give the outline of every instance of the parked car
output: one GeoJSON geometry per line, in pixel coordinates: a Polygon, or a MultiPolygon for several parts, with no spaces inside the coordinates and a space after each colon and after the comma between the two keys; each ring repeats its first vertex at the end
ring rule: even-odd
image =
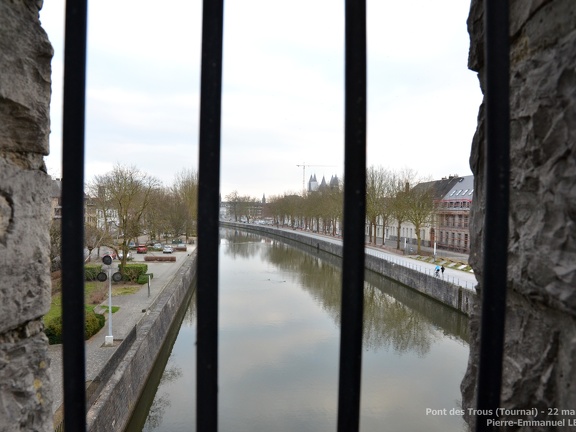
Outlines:
{"type": "Polygon", "coordinates": [[[137,250],[136,248],[138,254],[144,253],[145,254],[147,253],[148,249],[146,245],[141,244],[137,246],[137,250]]]}
{"type": "Polygon", "coordinates": [[[103,253],[102,257],[106,256],[110,256],[113,260],[118,258],[117,257],[116,252],[112,251],[107,252],[103,253]]]}
{"type": "Polygon", "coordinates": [[[163,253],[173,253],[173,249],[172,246],[168,245],[165,245],[163,249],[163,253]]]}
{"type": "Polygon", "coordinates": [[[155,243],[153,246],[154,249],[158,250],[162,250],[162,248],[163,248],[161,243],[155,243]]]}
{"type": "MultiPolygon", "coordinates": [[[[121,260],[123,259],[123,251],[119,251],[118,254],[118,259],[121,260]]],[[[127,260],[131,260],[132,258],[132,256],[130,252],[128,252],[126,256],[127,260]]]]}

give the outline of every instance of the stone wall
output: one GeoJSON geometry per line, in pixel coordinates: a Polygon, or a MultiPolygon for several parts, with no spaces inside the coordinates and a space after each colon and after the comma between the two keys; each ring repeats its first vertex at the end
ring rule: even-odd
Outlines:
{"type": "MultiPolygon", "coordinates": [[[[476,298],[475,292],[461,287],[447,281],[422,272],[418,270],[405,267],[375,256],[367,254],[365,258],[365,267],[370,270],[400,283],[459,311],[466,315],[470,314],[476,298]]],[[[342,244],[335,243],[304,235],[297,231],[287,231],[259,225],[242,224],[226,222],[221,222],[222,226],[257,232],[261,234],[265,234],[306,245],[339,257],[343,255],[342,244]]]]}
{"type": "Polygon", "coordinates": [[[87,430],[91,432],[99,432],[124,431],[133,413],[169,331],[178,313],[186,304],[194,289],[193,284],[196,274],[196,253],[194,252],[180,268],[175,276],[149,308],[149,313],[136,325],[136,338],[122,359],[111,359],[112,363],[103,368],[114,367],[114,372],[110,376],[102,377],[105,383],[87,414],[87,430]]]}
{"type": "Polygon", "coordinates": [[[49,431],[52,425],[52,397],[48,369],[47,340],[44,334],[41,318],[49,309],[51,289],[49,252],[50,196],[49,181],[42,157],[48,154],[49,114],[52,48],[38,18],[42,1],[33,0],[0,1],[0,264],[0,380],[0,431],[19,431],[24,430],[49,431]]]}
{"type": "MultiPolygon", "coordinates": [[[[502,398],[502,407],[523,409],[534,408],[547,412],[548,408],[573,409],[576,405],[576,289],[576,158],[574,152],[576,141],[576,13],[573,0],[510,0],[511,80],[511,161],[509,237],[508,292],[502,398]]],[[[482,228],[484,212],[484,158],[482,151],[484,144],[484,113],[481,105],[470,161],[475,178],[475,198],[472,209],[471,248],[470,262],[481,281],[482,273],[482,228]]],[[[483,13],[481,0],[472,0],[468,24],[471,40],[469,68],[478,72],[482,88],[484,63],[483,44],[483,13]]],[[[475,407],[475,383],[477,371],[479,311],[474,310],[471,322],[471,348],[468,369],[462,385],[464,407],[475,407]]],[[[513,429],[534,431],[548,429],[531,427],[513,429]]]]}

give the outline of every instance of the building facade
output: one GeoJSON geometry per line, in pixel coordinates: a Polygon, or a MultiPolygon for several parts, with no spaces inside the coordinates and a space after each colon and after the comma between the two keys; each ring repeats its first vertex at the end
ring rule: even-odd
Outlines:
{"type": "MultiPolygon", "coordinates": [[[[62,218],[62,179],[56,178],[52,179],[50,192],[51,212],[51,220],[58,220],[62,218]]],[[[89,196],[85,194],[84,219],[86,225],[97,226],[98,224],[98,217],[95,204],[89,196]]]]}
{"type": "Polygon", "coordinates": [[[470,253],[470,234],[469,229],[470,223],[470,210],[473,198],[474,187],[473,184],[473,176],[458,177],[458,181],[446,195],[440,200],[435,203],[436,207],[435,217],[436,225],[432,230],[431,241],[435,240],[439,249],[450,250],[465,253],[470,253]],[[433,235],[436,231],[437,235],[433,235]]]}
{"type": "MultiPolygon", "coordinates": [[[[418,184],[413,188],[432,188],[432,192],[434,204],[434,210],[428,222],[420,226],[420,232],[421,246],[457,252],[464,253],[470,253],[469,213],[473,197],[473,176],[462,176],[452,175],[442,179],[418,184]]],[[[414,249],[417,242],[417,234],[415,225],[408,221],[403,221],[400,225],[399,235],[401,247],[414,249]]],[[[387,226],[382,226],[382,219],[379,218],[376,233],[377,238],[392,242],[398,242],[398,224],[396,220],[390,219],[387,226]]],[[[368,225],[366,231],[368,236],[368,225]]]]}

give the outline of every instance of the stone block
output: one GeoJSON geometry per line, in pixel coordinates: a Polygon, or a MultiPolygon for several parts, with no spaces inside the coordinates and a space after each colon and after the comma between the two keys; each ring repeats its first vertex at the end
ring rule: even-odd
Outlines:
{"type": "Polygon", "coordinates": [[[23,152],[30,152],[47,155],[49,150],[48,139],[50,130],[49,119],[49,109],[51,90],[51,59],[53,55],[53,49],[45,32],[41,27],[38,15],[40,4],[34,0],[21,0],[17,1],[0,1],[0,126],[0,150],[23,152]]]}
{"type": "Polygon", "coordinates": [[[0,256],[2,281],[0,287],[0,333],[17,327],[28,321],[40,318],[47,312],[50,304],[51,289],[49,252],[50,242],[48,228],[50,224],[50,178],[43,172],[36,170],[23,170],[0,158],[0,256]]]}
{"type": "Polygon", "coordinates": [[[0,335],[0,430],[4,432],[37,431],[45,432],[52,431],[52,397],[50,377],[48,370],[49,358],[47,351],[47,339],[42,331],[43,327],[41,321],[33,321],[17,329],[0,335]]]}

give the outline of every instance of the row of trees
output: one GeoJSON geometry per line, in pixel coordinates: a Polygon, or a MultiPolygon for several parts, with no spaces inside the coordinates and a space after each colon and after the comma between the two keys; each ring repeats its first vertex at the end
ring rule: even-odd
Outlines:
{"type": "Polygon", "coordinates": [[[225,198],[229,205],[229,209],[235,221],[238,221],[240,218],[245,217],[247,222],[249,223],[254,214],[253,209],[256,204],[261,202],[256,198],[248,196],[240,195],[237,190],[235,190],[229,194],[225,196],[225,198]]]}
{"type": "MultiPolygon", "coordinates": [[[[116,165],[110,172],[94,177],[93,181],[87,185],[87,212],[93,213],[85,227],[85,244],[90,254],[94,248],[105,246],[118,252],[123,251],[122,264],[126,263],[130,241],[138,242],[138,238],[145,234],[151,239],[173,238],[185,235],[187,239],[195,234],[197,218],[198,176],[196,172],[191,170],[184,170],[176,174],[173,184],[166,187],[157,179],[132,166],[116,165]]],[[[54,230],[53,242],[57,243],[57,226],[54,230]]]]}
{"type": "MultiPolygon", "coordinates": [[[[94,223],[87,224],[85,230],[86,246],[90,252],[95,248],[106,246],[116,251],[123,251],[122,260],[125,265],[129,243],[146,234],[152,239],[160,239],[164,236],[178,237],[183,234],[187,237],[195,235],[198,207],[198,174],[191,170],[184,170],[176,174],[173,185],[164,187],[159,180],[142,172],[135,167],[116,165],[110,172],[96,177],[88,186],[89,205],[95,213],[94,223]]],[[[397,248],[400,248],[400,228],[405,221],[414,224],[419,252],[421,244],[421,228],[430,221],[434,211],[433,182],[420,180],[414,171],[407,169],[396,171],[370,166],[366,174],[366,213],[369,241],[376,244],[376,229],[379,224],[386,228],[393,222],[396,228],[397,248]]],[[[265,212],[274,218],[274,223],[336,235],[343,229],[343,189],[341,184],[336,187],[328,187],[302,195],[288,193],[270,197],[265,212]]],[[[241,195],[236,190],[225,197],[236,220],[242,215],[250,222],[253,207],[261,201],[255,198],[241,195]]],[[[59,228],[56,224],[51,231],[53,256],[59,253],[59,228]]]]}
{"type": "MultiPolygon", "coordinates": [[[[384,227],[389,226],[393,222],[396,228],[397,248],[400,249],[400,231],[402,223],[409,222],[414,225],[419,253],[421,246],[421,229],[430,222],[434,212],[434,196],[433,181],[419,179],[414,170],[406,169],[397,172],[380,167],[372,166],[367,169],[366,178],[366,217],[368,228],[369,242],[376,243],[376,229],[379,223],[384,227]]],[[[274,223],[337,235],[337,230],[343,228],[342,214],[343,206],[343,189],[341,184],[338,188],[327,188],[313,192],[309,192],[305,195],[287,194],[270,197],[267,209],[274,218],[274,223]]]]}

